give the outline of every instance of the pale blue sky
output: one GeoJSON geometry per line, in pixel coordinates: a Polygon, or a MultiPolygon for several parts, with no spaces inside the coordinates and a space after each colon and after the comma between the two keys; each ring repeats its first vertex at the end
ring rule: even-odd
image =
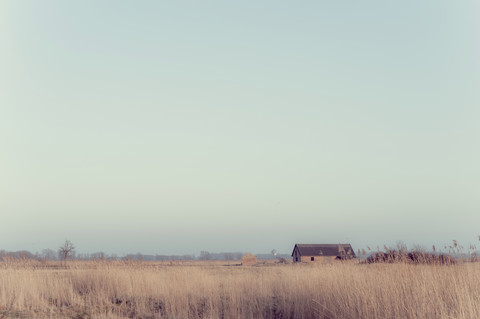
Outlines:
{"type": "Polygon", "coordinates": [[[457,239],[466,246],[480,236],[480,3],[476,1],[284,1],[175,1],[1,1],[0,11],[0,249],[36,251],[56,247],[68,237],[80,252],[179,254],[212,251],[290,252],[295,242],[328,243],[351,242],[355,249],[404,241],[430,247],[457,239]]]}

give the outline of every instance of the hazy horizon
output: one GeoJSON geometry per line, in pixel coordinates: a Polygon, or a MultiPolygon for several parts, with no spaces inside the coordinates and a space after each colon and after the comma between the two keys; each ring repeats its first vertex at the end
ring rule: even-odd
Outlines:
{"type": "Polygon", "coordinates": [[[88,1],[5,1],[0,2],[0,217],[0,249],[37,251],[57,247],[66,239],[73,241],[79,252],[169,254],[197,254],[204,249],[213,252],[291,252],[295,243],[351,243],[354,249],[395,244],[399,239],[410,245],[441,248],[455,239],[464,246],[478,243],[480,216],[480,59],[480,5],[477,1],[331,2],[226,2],[88,1]]]}

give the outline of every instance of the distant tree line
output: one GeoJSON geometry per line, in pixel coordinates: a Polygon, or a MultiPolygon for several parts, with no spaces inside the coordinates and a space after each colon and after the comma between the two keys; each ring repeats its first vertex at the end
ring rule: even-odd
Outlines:
{"type": "MultiPolygon", "coordinates": [[[[61,261],[66,265],[68,260],[131,260],[154,261],[191,260],[241,260],[245,252],[226,252],[214,253],[207,251],[201,251],[198,257],[193,254],[177,255],[141,254],[143,253],[129,254],[120,257],[116,254],[107,254],[103,252],[85,253],[77,253],[72,242],[66,240],[57,250],[49,249],[44,249],[34,254],[28,251],[15,251],[11,252],[0,249],[0,261],[5,261],[5,259],[29,259],[42,260],[61,261]]],[[[257,254],[257,259],[290,258],[290,254],[277,254],[275,249],[269,254],[257,254]]]]}
{"type": "Polygon", "coordinates": [[[38,259],[37,256],[28,251],[19,251],[9,252],[4,250],[0,250],[0,261],[3,261],[8,258],[17,259],[38,259]]]}
{"type": "MultiPolygon", "coordinates": [[[[70,256],[68,256],[68,260],[132,260],[155,261],[189,260],[240,260],[244,254],[243,252],[233,252],[211,253],[207,251],[202,251],[198,257],[193,254],[179,255],[155,255],[138,253],[134,254],[128,254],[123,256],[119,256],[116,254],[107,254],[103,252],[85,253],[77,253],[73,250],[70,256]]],[[[64,261],[64,253],[50,249],[43,249],[42,251],[34,253],[27,251],[10,251],[0,250],[0,261],[4,261],[4,257],[15,259],[28,259],[41,260],[64,261]]],[[[273,258],[271,254],[257,254],[258,259],[271,259],[273,258]]],[[[278,254],[275,258],[290,258],[290,255],[286,254],[278,254]]]]}
{"type": "Polygon", "coordinates": [[[136,254],[129,254],[119,259],[133,260],[154,261],[161,261],[180,260],[193,260],[195,259],[195,255],[151,255],[138,253],[136,254]]]}
{"type": "Polygon", "coordinates": [[[198,259],[201,260],[240,260],[242,257],[244,253],[240,252],[227,252],[215,253],[211,253],[207,251],[201,251],[199,256],[198,259]]]}
{"type": "MultiPolygon", "coordinates": [[[[201,251],[198,260],[241,260],[243,255],[246,254],[243,252],[227,252],[215,253],[211,253],[207,251],[201,251]]],[[[256,254],[257,259],[270,259],[291,258],[290,254],[278,254],[275,250],[275,254],[270,253],[260,254],[256,254]]]]}

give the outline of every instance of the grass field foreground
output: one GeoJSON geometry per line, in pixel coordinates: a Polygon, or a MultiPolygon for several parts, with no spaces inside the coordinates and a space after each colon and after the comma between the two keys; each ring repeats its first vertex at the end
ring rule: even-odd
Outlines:
{"type": "Polygon", "coordinates": [[[480,318],[480,263],[461,263],[454,265],[369,264],[339,263],[321,265],[268,263],[261,266],[226,266],[227,262],[197,263],[109,262],[74,262],[65,269],[52,264],[41,264],[24,262],[0,263],[0,317],[11,318],[190,318],[480,318]]]}

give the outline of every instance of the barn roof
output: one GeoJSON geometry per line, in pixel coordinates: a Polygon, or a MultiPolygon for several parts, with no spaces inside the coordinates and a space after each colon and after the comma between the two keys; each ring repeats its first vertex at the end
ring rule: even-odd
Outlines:
{"type": "Polygon", "coordinates": [[[350,244],[296,244],[292,253],[292,257],[294,255],[295,249],[298,249],[299,254],[302,256],[350,256],[355,257],[355,254],[350,244]]]}

